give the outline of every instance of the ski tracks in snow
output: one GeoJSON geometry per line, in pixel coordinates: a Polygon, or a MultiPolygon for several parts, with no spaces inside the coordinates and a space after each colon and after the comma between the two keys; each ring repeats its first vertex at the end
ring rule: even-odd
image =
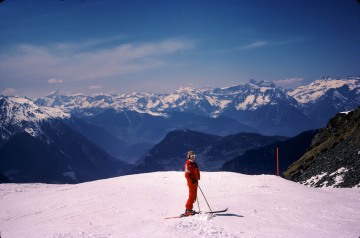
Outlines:
{"type": "Polygon", "coordinates": [[[178,237],[180,233],[187,237],[192,238],[196,238],[200,237],[205,238],[211,237],[212,238],[221,238],[225,237],[234,238],[239,238],[240,236],[236,234],[229,233],[225,227],[217,226],[215,221],[216,217],[215,218],[208,214],[199,214],[193,216],[174,220],[174,222],[166,226],[166,233],[170,234],[170,237],[178,237]]]}
{"type": "Polygon", "coordinates": [[[61,233],[57,233],[52,236],[52,238],[111,238],[114,237],[109,234],[95,234],[90,232],[80,231],[80,230],[77,232],[71,232],[61,233]]]}

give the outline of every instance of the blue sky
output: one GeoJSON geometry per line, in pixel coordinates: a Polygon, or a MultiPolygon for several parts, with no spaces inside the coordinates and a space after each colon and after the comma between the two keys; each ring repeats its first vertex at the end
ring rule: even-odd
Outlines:
{"type": "Polygon", "coordinates": [[[32,98],[43,96],[55,90],[90,94],[99,92],[114,93],[145,91],[161,93],[175,90],[181,87],[224,87],[247,82],[251,79],[274,81],[285,88],[306,84],[325,75],[335,77],[360,76],[360,4],[355,0],[221,0],[174,1],[170,0],[133,0],[129,1],[111,0],[5,0],[0,6],[0,94],[10,95],[15,94],[32,98]]]}

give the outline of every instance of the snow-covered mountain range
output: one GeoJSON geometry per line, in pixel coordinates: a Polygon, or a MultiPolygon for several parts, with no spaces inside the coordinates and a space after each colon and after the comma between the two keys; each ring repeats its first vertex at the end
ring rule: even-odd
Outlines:
{"type": "Polygon", "coordinates": [[[211,117],[217,117],[223,114],[228,110],[232,108],[236,110],[255,110],[263,106],[270,104],[275,104],[281,100],[286,100],[292,105],[296,107],[300,107],[299,103],[291,97],[283,90],[273,83],[264,81],[258,82],[253,80],[248,83],[230,87],[222,88],[181,88],[170,94],[143,93],[139,93],[112,95],[107,95],[99,94],[88,96],[80,94],[62,93],[58,91],[50,94],[43,98],[35,100],[37,104],[50,107],[58,107],[63,109],[68,112],[77,111],[83,109],[92,109],[96,108],[101,109],[112,108],[121,111],[127,110],[150,114],[154,116],[166,116],[166,113],[175,111],[182,112],[188,112],[211,117]]]}
{"type": "Polygon", "coordinates": [[[118,112],[131,111],[156,116],[169,117],[169,113],[174,112],[189,113],[212,118],[227,117],[249,126],[262,133],[270,135],[276,134],[293,136],[304,130],[318,128],[326,125],[327,120],[340,111],[352,110],[360,104],[360,77],[335,78],[323,77],[308,85],[292,90],[284,90],[271,82],[263,81],[257,82],[253,80],[247,83],[223,88],[182,88],[170,94],[142,93],[111,95],[98,94],[89,96],[78,94],[55,92],[35,101],[37,105],[60,108],[67,112],[80,117],[93,117],[109,109],[114,109],[118,112]]]}
{"type": "Polygon", "coordinates": [[[54,92],[42,98],[36,100],[37,104],[50,107],[59,107],[68,111],[75,111],[79,109],[94,108],[113,108],[117,110],[131,110],[143,113],[148,113],[157,116],[173,111],[188,112],[195,112],[199,114],[216,117],[221,115],[231,108],[238,110],[255,110],[263,106],[270,104],[274,105],[280,101],[288,101],[288,103],[296,107],[301,107],[302,104],[313,103],[326,94],[330,89],[337,89],[346,86],[352,91],[355,90],[356,94],[360,95],[360,77],[336,78],[324,77],[314,81],[308,85],[302,86],[292,90],[284,90],[271,82],[250,80],[250,82],[234,86],[222,88],[181,88],[169,94],[143,93],[120,94],[116,95],[96,94],[88,96],[81,94],[63,93],[59,91],[54,92]]]}

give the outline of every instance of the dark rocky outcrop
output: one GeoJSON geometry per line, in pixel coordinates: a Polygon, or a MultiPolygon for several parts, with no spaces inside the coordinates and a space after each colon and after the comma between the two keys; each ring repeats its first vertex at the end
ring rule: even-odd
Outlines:
{"type": "Polygon", "coordinates": [[[288,179],[315,187],[329,186],[338,187],[359,187],[360,183],[360,106],[355,110],[350,112],[338,114],[328,122],[327,127],[320,130],[313,140],[311,145],[306,153],[297,161],[292,164],[283,175],[288,179]]]}

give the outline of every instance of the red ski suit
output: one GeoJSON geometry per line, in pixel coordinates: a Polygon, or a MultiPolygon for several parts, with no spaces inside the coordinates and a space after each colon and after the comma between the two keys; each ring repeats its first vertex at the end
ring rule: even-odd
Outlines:
{"type": "Polygon", "coordinates": [[[196,163],[188,159],[185,164],[185,177],[187,180],[187,184],[189,188],[189,196],[186,205],[186,209],[188,210],[192,210],[193,208],[193,204],[196,200],[197,196],[198,180],[200,180],[200,171],[196,163]]]}

